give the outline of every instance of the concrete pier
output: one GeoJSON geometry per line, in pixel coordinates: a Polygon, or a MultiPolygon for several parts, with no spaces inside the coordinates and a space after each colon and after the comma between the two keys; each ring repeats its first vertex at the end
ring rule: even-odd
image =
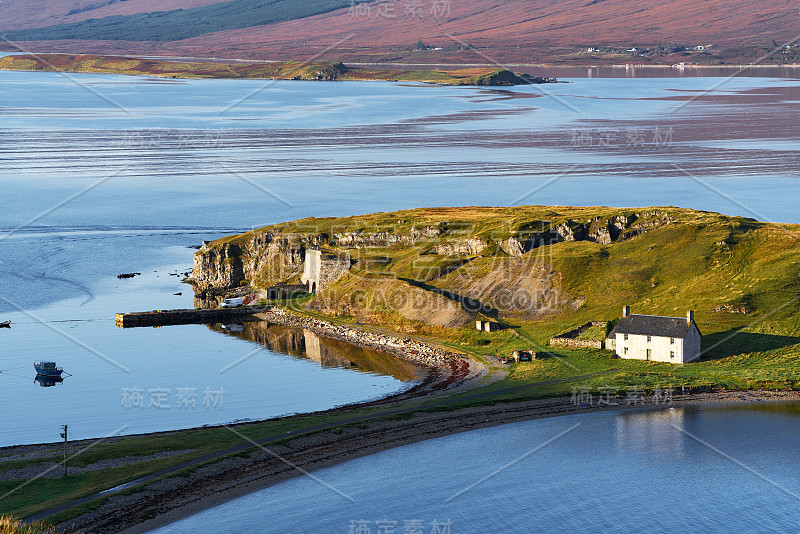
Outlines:
{"type": "Polygon", "coordinates": [[[116,314],[116,325],[123,328],[138,327],[145,327],[187,324],[199,324],[219,322],[228,322],[240,320],[244,317],[269,310],[270,307],[258,306],[260,307],[246,307],[206,309],[155,310],[147,312],[121,313],[116,314]]]}

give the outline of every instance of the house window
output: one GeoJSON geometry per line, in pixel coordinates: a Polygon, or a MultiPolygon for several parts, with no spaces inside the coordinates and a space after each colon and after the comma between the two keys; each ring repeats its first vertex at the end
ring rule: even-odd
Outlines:
{"type": "Polygon", "coordinates": [[[627,341],[628,339],[628,335],[626,332],[624,335],[624,340],[627,341]]]}
{"type": "Polygon", "coordinates": [[[675,355],[674,351],[670,351],[670,358],[673,359],[674,359],[675,355]]]}
{"type": "Polygon", "coordinates": [[[670,344],[673,345],[674,343],[674,338],[670,338],[670,344]]]}
{"type": "Polygon", "coordinates": [[[647,360],[650,360],[651,358],[652,353],[651,349],[646,349],[646,354],[647,360]]]}
{"type": "Polygon", "coordinates": [[[651,342],[651,337],[649,334],[647,337],[647,341],[648,343],[651,342]]]}
{"type": "Polygon", "coordinates": [[[628,353],[628,347],[624,347],[623,350],[623,352],[626,356],[628,353]]]}

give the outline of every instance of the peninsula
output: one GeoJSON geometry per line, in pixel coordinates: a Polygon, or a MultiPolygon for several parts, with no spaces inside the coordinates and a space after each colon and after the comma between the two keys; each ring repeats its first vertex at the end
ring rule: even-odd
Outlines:
{"type": "Polygon", "coordinates": [[[553,83],[556,79],[516,74],[505,68],[465,68],[446,71],[434,70],[373,70],[350,67],[335,61],[284,61],[253,63],[215,62],[187,62],[135,57],[61,54],[25,54],[0,57],[0,70],[9,70],[94,73],[150,76],[164,78],[214,78],[334,81],[390,81],[421,82],[448,85],[483,86],[500,86],[553,83]]]}
{"type": "MultiPolygon", "coordinates": [[[[273,225],[206,243],[195,254],[191,282],[196,289],[197,306],[214,307],[221,297],[251,294],[267,303],[286,303],[297,312],[322,314],[346,322],[372,325],[397,332],[426,336],[475,354],[509,354],[512,350],[546,346],[551,338],[586,323],[618,320],[624,306],[631,306],[637,313],[681,317],[692,309],[703,336],[703,363],[674,368],[668,373],[673,378],[689,372],[700,383],[755,388],[743,375],[720,383],[718,371],[739,358],[767,357],[772,365],[776,354],[793,363],[798,323],[800,227],[672,207],[637,208],[525,206],[509,208],[430,208],[339,218],[310,218],[273,225]],[[495,331],[477,332],[476,320],[498,324],[495,331]],[[687,370],[702,368],[709,372],[699,376],[687,370]]],[[[656,383],[659,374],[631,372],[630,380],[656,383]]],[[[778,379],[782,386],[793,387],[795,380],[788,375],[778,379]]]]}

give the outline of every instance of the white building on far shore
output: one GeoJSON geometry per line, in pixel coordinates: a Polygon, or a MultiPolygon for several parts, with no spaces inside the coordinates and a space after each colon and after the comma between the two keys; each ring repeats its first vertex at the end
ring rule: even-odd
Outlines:
{"type": "Polygon", "coordinates": [[[620,358],[645,360],[674,363],[686,363],[699,360],[701,352],[701,334],[694,320],[694,312],[690,310],[685,318],[631,314],[629,305],[623,308],[623,315],[619,323],[609,334],[605,347],[615,351],[620,358]]]}

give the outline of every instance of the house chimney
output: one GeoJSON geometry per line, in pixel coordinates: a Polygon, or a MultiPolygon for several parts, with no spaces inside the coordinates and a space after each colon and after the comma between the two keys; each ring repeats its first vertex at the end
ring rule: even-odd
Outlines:
{"type": "Polygon", "coordinates": [[[623,318],[628,316],[630,313],[630,307],[629,305],[625,305],[623,308],[622,316],[623,318]]]}
{"type": "Polygon", "coordinates": [[[686,317],[688,326],[689,325],[694,321],[694,312],[693,310],[688,310],[686,317]]]}

